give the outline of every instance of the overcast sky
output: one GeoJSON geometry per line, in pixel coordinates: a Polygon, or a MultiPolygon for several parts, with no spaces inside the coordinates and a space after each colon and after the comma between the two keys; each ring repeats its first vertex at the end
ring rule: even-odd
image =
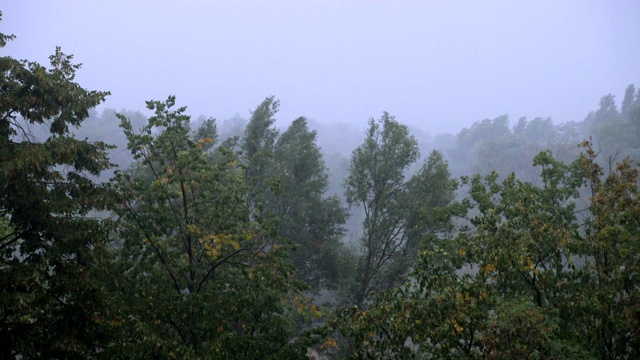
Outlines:
{"type": "Polygon", "coordinates": [[[83,64],[76,81],[88,89],[112,91],[104,106],[117,109],[144,110],[144,101],[176,95],[180,105],[187,105],[194,118],[202,114],[224,120],[238,113],[245,118],[267,96],[274,95],[282,102],[278,122],[285,125],[300,115],[325,123],[346,122],[361,124],[387,110],[401,122],[420,127],[429,133],[456,132],[478,120],[509,114],[513,123],[520,117],[552,117],[555,122],[581,121],[590,110],[596,110],[600,97],[613,92],[619,101],[627,84],[640,85],[640,1],[631,1],[328,1],[194,1],[55,1],[5,0],[0,7],[3,13],[0,32],[17,34],[17,39],[0,50],[1,54],[45,63],[57,44],[83,64]]]}

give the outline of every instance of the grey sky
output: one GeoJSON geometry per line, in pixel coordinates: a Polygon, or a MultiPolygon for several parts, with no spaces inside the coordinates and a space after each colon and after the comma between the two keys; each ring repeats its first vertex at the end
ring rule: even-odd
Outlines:
{"type": "Polygon", "coordinates": [[[0,8],[3,12],[0,32],[17,34],[18,38],[0,51],[4,54],[45,63],[57,44],[84,66],[76,78],[85,88],[112,91],[105,106],[113,108],[143,109],[145,99],[164,99],[171,94],[177,95],[179,105],[187,105],[194,117],[203,114],[223,120],[237,113],[244,117],[268,95],[281,99],[280,123],[285,124],[302,115],[321,122],[352,122],[364,125],[369,117],[378,117],[385,110],[396,116],[399,121],[419,127],[430,133],[456,132],[478,120],[509,114],[513,122],[521,116],[553,118],[555,122],[578,121],[596,107],[601,96],[613,92],[619,100],[628,84],[640,85],[640,1],[319,1],[53,1],[5,0],[0,8]]]}

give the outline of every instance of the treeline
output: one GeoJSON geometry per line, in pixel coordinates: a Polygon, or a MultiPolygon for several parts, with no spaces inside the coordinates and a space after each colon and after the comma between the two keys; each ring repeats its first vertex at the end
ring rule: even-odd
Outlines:
{"type": "MultiPolygon", "coordinates": [[[[548,119],[520,120],[512,128],[506,117],[478,122],[455,136],[435,138],[421,148],[412,132],[387,112],[370,120],[361,140],[346,160],[340,153],[324,157],[317,134],[302,116],[283,131],[274,126],[279,103],[271,96],[257,106],[248,120],[237,118],[218,124],[211,118],[192,121],[173,96],[145,104],[153,114],[149,119],[136,112],[91,112],[109,93],[85,90],[73,80],[79,66],[57,48],[49,67],[5,56],[0,59],[2,77],[0,99],[0,357],[5,358],[478,358],[634,358],[640,356],[640,243],[640,207],[637,166],[624,155],[637,159],[640,142],[640,94],[630,85],[619,111],[610,95],[581,123],[555,125],[548,119]],[[360,225],[345,242],[349,217],[360,225]]],[[[13,37],[0,34],[1,47],[13,37]]]]}

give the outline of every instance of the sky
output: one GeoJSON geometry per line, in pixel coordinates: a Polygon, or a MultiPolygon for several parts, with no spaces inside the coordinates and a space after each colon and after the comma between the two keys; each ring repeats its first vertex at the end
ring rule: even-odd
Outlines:
{"type": "Polygon", "coordinates": [[[301,115],[322,123],[349,123],[364,127],[370,117],[378,118],[386,110],[399,121],[432,134],[455,132],[480,120],[508,114],[514,124],[519,117],[550,117],[557,123],[583,120],[589,111],[596,110],[601,97],[611,92],[620,101],[628,84],[640,85],[640,1],[482,1],[266,0],[221,1],[189,0],[66,1],[2,0],[0,32],[16,34],[17,38],[0,51],[0,55],[45,63],[58,45],[83,66],[75,79],[85,88],[112,92],[102,108],[144,110],[146,100],[163,100],[173,94],[194,118],[203,115],[223,121],[237,114],[246,118],[265,97],[273,95],[281,102],[278,123],[282,127],[301,115]]]}

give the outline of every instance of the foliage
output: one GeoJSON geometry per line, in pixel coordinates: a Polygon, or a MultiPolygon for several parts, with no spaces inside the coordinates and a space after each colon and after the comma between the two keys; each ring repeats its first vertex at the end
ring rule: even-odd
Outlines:
{"type": "Polygon", "coordinates": [[[316,132],[308,130],[306,118],[297,118],[284,133],[280,134],[273,126],[279,103],[270,96],[260,104],[253,113],[242,139],[242,154],[245,164],[245,178],[250,190],[250,202],[252,206],[252,215],[272,224],[278,235],[294,244],[295,248],[290,259],[296,270],[296,277],[310,284],[313,291],[335,286],[341,277],[341,272],[344,268],[341,239],[346,216],[346,212],[337,198],[324,196],[328,186],[327,172],[320,150],[316,143],[316,132]]]}
{"type": "Polygon", "coordinates": [[[584,346],[601,358],[635,358],[640,356],[640,269],[640,245],[638,241],[640,234],[640,196],[638,168],[632,161],[626,159],[618,163],[613,171],[603,178],[604,170],[596,161],[596,154],[589,143],[585,143],[586,152],[580,160],[586,176],[588,188],[591,194],[590,212],[585,225],[585,235],[579,251],[585,262],[582,272],[581,290],[574,302],[579,309],[575,315],[580,321],[576,330],[585,341],[584,346]]]}
{"type": "Polygon", "coordinates": [[[404,229],[406,208],[402,202],[405,190],[404,171],[417,160],[419,153],[416,140],[410,135],[408,129],[396,121],[387,112],[378,120],[370,119],[365,141],[352,153],[350,172],[345,182],[345,195],[350,206],[361,206],[365,214],[362,242],[363,254],[358,282],[355,292],[355,302],[361,304],[367,295],[378,288],[383,278],[379,273],[391,264],[407,241],[404,229]]]}
{"type": "Polygon", "coordinates": [[[510,129],[508,116],[504,115],[492,120],[487,119],[474,123],[472,127],[462,130],[457,136],[457,147],[450,155],[452,160],[455,164],[455,173],[461,175],[476,173],[487,175],[494,171],[504,175],[514,172],[519,179],[534,183],[539,180],[537,171],[527,159],[531,159],[538,153],[547,149],[552,150],[560,160],[571,162],[579,155],[578,144],[585,138],[581,126],[574,123],[568,123],[560,125],[554,125],[549,118],[536,118],[530,121],[523,117],[510,129]]]}
{"type": "Polygon", "coordinates": [[[601,155],[599,161],[603,164],[613,165],[615,161],[628,156],[636,160],[640,160],[640,124],[640,90],[637,91],[633,85],[629,85],[625,92],[625,96],[621,103],[620,110],[616,105],[614,96],[610,94],[601,98],[598,110],[590,113],[584,120],[584,124],[593,138],[593,143],[595,147],[601,155]]]}
{"type": "Polygon", "coordinates": [[[419,152],[416,140],[410,135],[406,126],[400,124],[387,112],[378,120],[370,119],[365,141],[353,152],[349,175],[345,181],[345,195],[350,206],[362,206],[364,213],[362,244],[363,253],[354,293],[354,302],[361,305],[370,293],[389,288],[403,281],[414,257],[417,239],[434,225],[434,221],[424,221],[420,214],[428,214],[437,206],[447,205],[452,199],[455,186],[449,179],[447,164],[437,152],[431,155],[422,169],[410,181],[405,181],[405,170],[419,158],[419,152]],[[437,190],[442,192],[436,195],[437,190]]]}
{"type": "Polygon", "coordinates": [[[434,150],[425,161],[421,169],[407,182],[407,190],[408,198],[406,204],[409,210],[407,221],[408,234],[411,245],[407,248],[414,252],[417,246],[423,239],[431,234],[447,234],[450,230],[450,212],[446,209],[454,199],[458,184],[451,176],[448,163],[440,152],[434,150]]]}
{"type": "Polygon", "coordinates": [[[302,288],[292,277],[291,268],[284,259],[286,253],[277,241],[276,231],[256,218],[252,219],[247,201],[247,188],[243,179],[244,171],[235,154],[225,147],[217,147],[215,157],[204,150],[213,142],[214,124],[210,120],[192,134],[184,107],[174,110],[175,98],[170,96],[165,102],[149,101],[146,106],[155,112],[140,134],[135,133],[126,117],[120,117],[133,157],[141,162],[139,176],[120,172],[116,179],[122,198],[119,213],[117,266],[120,277],[117,290],[121,312],[110,321],[119,328],[120,340],[108,350],[116,354],[128,353],[140,358],[182,356],[221,358],[294,358],[302,356],[306,350],[303,341],[296,341],[291,331],[291,316],[308,307],[300,292],[302,288]]]}
{"type": "MultiPolygon", "coordinates": [[[[109,257],[106,251],[107,233],[103,222],[91,217],[94,211],[107,209],[109,205],[109,190],[95,184],[87,176],[95,176],[111,166],[107,157],[109,146],[101,142],[74,139],[69,132],[69,126],[76,127],[89,115],[89,110],[103,101],[109,93],[85,90],[73,80],[80,65],[72,64],[72,57],[58,49],[50,58],[51,67],[47,68],[37,63],[5,56],[0,58],[0,214],[2,220],[0,240],[0,358],[76,357],[83,358],[96,353],[109,342],[110,328],[100,320],[110,311],[102,285],[109,257]],[[48,125],[48,137],[42,142],[36,141],[30,132],[29,125],[48,125]]],[[[13,37],[0,34],[0,46],[13,37]]]]}
{"type": "Polygon", "coordinates": [[[246,165],[244,177],[251,193],[249,195],[249,204],[254,216],[263,216],[263,206],[273,195],[277,182],[272,176],[273,158],[273,154],[275,142],[278,136],[278,132],[273,125],[275,121],[274,116],[277,112],[279,107],[279,101],[275,100],[274,97],[268,97],[254,111],[241,140],[241,146],[243,161],[246,165]]]}
{"type": "Polygon", "coordinates": [[[324,197],[328,186],[327,173],[320,149],[316,144],[316,132],[308,130],[306,118],[297,118],[277,140],[273,154],[274,164],[273,175],[279,182],[278,192],[272,203],[267,205],[278,221],[276,227],[281,236],[295,241],[297,248],[291,255],[291,260],[296,269],[297,277],[312,285],[312,289],[319,289],[321,284],[325,287],[334,287],[339,280],[344,277],[342,273],[347,265],[342,261],[343,255],[341,239],[344,234],[343,226],[347,214],[337,197],[324,197]]]}
{"type": "Polygon", "coordinates": [[[540,153],[533,162],[541,168],[541,187],[518,180],[512,175],[499,183],[497,174],[462,179],[470,194],[450,210],[463,216],[457,236],[441,239],[432,235],[423,242],[418,262],[408,283],[377,296],[366,309],[350,308],[337,312],[327,328],[328,334],[335,329],[351,340],[354,358],[635,358],[639,356],[638,331],[639,290],[638,232],[640,228],[640,204],[638,200],[638,168],[627,159],[618,164],[616,170],[603,179],[603,171],[590,144],[585,142],[585,155],[568,166],[554,159],[549,152],[540,153]],[[584,210],[575,209],[579,189],[586,182],[591,190],[590,206],[584,210]],[[588,212],[585,223],[579,223],[575,213],[588,212]]]}
{"type": "MultiPolygon", "coordinates": [[[[533,359],[640,358],[640,188],[636,160],[640,159],[640,91],[630,84],[618,109],[611,94],[581,123],[553,124],[549,118],[521,119],[510,129],[507,115],[478,122],[457,136],[457,148],[449,154],[459,170],[470,167],[481,174],[461,179],[467,196],[452,205],[457,187],[444,156],[434,150],[415,174],[407,176],[420,155],[415,137],[389,114],[370,120],[365,140],[353,153],[344,185],[346,202],[365,211],[360,253],[354,255],[342,242],[347,213],[338,197],[325,195],[330,183],[316,132],[310,130],[305,117],[298,118],[282,134],[274,125],[279,102],[270,96],[255,109],[248,124],[238,116],[224,124],[220,133],[214,119],[201,119],[193,131],[185,107],[175,109],[175,97],[146,103],[153,114],[138,133],[139,112],[118,116],[135,162],[105,186],[93,182],[117,163],[126,164],[129,160],[109,152],[114,146],[87,139],[87,121],[100,140],[114,140],[110,112],[97,116],[94,109],[109,93],[86,90],[74,81],[78,66],[57,47],[49,68],[33,62],[0,56],[0,358],[305,358],[317,350],[339,358],[448,358],[533,359]],[[312,293],[346,284],[352,285],[351,306],[337,310],[323,326],[307,326],[310,319],[321,323],[323,314],[307,296],[312,293]],[[578,158],[576,144],[588,131],[595,140],[581,144],[585,152],[578,158]],[[112,210],[117,220],[99,219],[112,210]],[[538,152],[531,166],[521,164],[538,152]]],[[[0,48],[15,37],[0,33],[0,48]]],[[[335,169],[346,170],[341,158],[335,157],[335,169]]]]}

